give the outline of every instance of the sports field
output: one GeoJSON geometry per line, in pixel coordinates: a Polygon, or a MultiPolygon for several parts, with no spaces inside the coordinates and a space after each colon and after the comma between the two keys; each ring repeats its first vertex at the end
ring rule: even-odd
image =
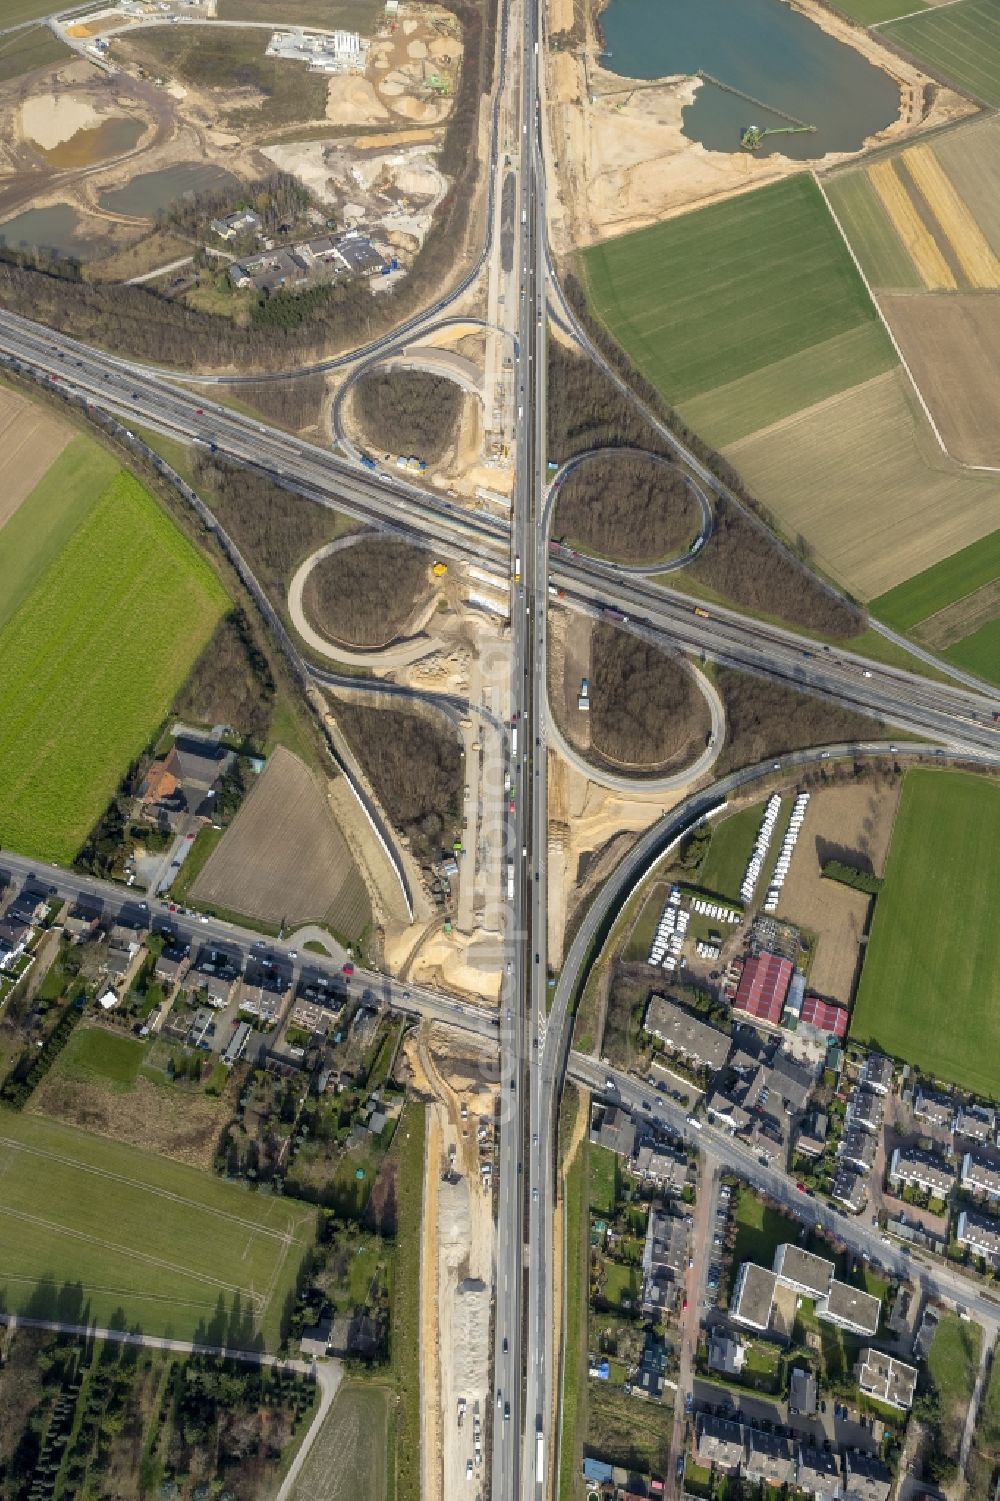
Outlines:
{"type": "Polygon", "coordinates": [[[956,4],[939,7],[887,24],[882,33],[929,67],[986,103],[1000,106],[1000,0],[959,0],[956,4]]]}
{"type": "Polygon", "coordinates": [[[146,744],[228,604],[226,593],[206,563],[130,474],[120,471],[105,486],[93,507],[34,580],[33,587],[0,632],[0,804],[4,809],[4,840],[21,852],[54,861],[70,861],[104,808],[128,765],[146,744]]]}
{"type": "MultiPolygon", "coordinates": [[[[587,249],[581,259],[593,307],[645,375],[674,406],[809,349],[851,329],[876,322],[875,310],[814,181],[804,174],[587,249]]],[[[890,344],[884,339],[883,369],[894,361],[890,344]]],[[[820,394],[843,388],[841,372],[820,394]]]]}
{"type": "Polygon", "coordinates": [[[101,1326],[122,1318],[145,1332],[189,1339],[217,1319],[221,1305],[226,1321],[237,1323],[251,1310],[254,1325],[272,1350],[279,1343],[281,1313],[314,1230],[314,1214],[308,1207],[272,1197],[253,1196],[206,1173],[30,1114],[0,1113],[0,1294],[7,1309],[52,1317],[70,1301],[73,1287],[81,1288],[87,1319],[101,1326]]]}
{"type": "Polygon", "coordinates": [[[1000,1098],[1000,1079],[995,1062],[1000,1055],[1000,1011],[995,1004],[995,978],[1000,960],[1000,927],[995,920],[1000,887],[1000,785],[972,774],[914,769],[906,775],[851,1024],[851,1037],[873,1044],[939,1078],[988,1097],[1000,1098]]]}

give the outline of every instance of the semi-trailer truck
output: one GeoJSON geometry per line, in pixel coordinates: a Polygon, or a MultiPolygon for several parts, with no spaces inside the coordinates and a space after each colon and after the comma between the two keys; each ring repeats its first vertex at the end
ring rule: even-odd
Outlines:
{"type": "Polygon", "coordinates": [[[536,1436],[536,1485],[543,1485],[545,1477],[544,1450],[544,1436],[542,1432],[538,1432],[536,1436]]]}

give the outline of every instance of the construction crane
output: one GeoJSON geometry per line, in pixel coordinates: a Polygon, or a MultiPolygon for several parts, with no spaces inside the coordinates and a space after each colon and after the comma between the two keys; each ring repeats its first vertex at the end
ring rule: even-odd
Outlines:
{"type": "Polygon", "coordinates": [[[745,151],[752,152],[758,150],[762,144],[765,137],[777,134],[792,133],[810,133],[816,130],[815,125],[789,125],[764,128],[752,124],[742,128],[740,135],[740,145],[745,151]]]}

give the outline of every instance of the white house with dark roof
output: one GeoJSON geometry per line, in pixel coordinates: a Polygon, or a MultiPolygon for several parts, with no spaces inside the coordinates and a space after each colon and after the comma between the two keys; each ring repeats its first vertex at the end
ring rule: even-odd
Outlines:
{"type": "Polygon", "coordinates": [[[961,1171],[961,1186],[974,1193],[984,1195],[992,1199],[1000,1199],[1000,1168],[990,1160],[979,1154],[969,1151],[963,1157],[961,1171]]]}

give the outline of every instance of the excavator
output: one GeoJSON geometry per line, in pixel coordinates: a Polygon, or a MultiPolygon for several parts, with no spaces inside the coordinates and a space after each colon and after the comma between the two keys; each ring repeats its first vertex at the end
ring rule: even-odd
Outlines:
{"type": "Polygon", "coordinates": [[[743,150],[753,152],[760,148],[765,138],[776,134],[795,133],[810,133],[816,130],[815,125],[789,125],[765,128],[751,124],[742,128],[740,135],[740,144],[743,150]]]}

